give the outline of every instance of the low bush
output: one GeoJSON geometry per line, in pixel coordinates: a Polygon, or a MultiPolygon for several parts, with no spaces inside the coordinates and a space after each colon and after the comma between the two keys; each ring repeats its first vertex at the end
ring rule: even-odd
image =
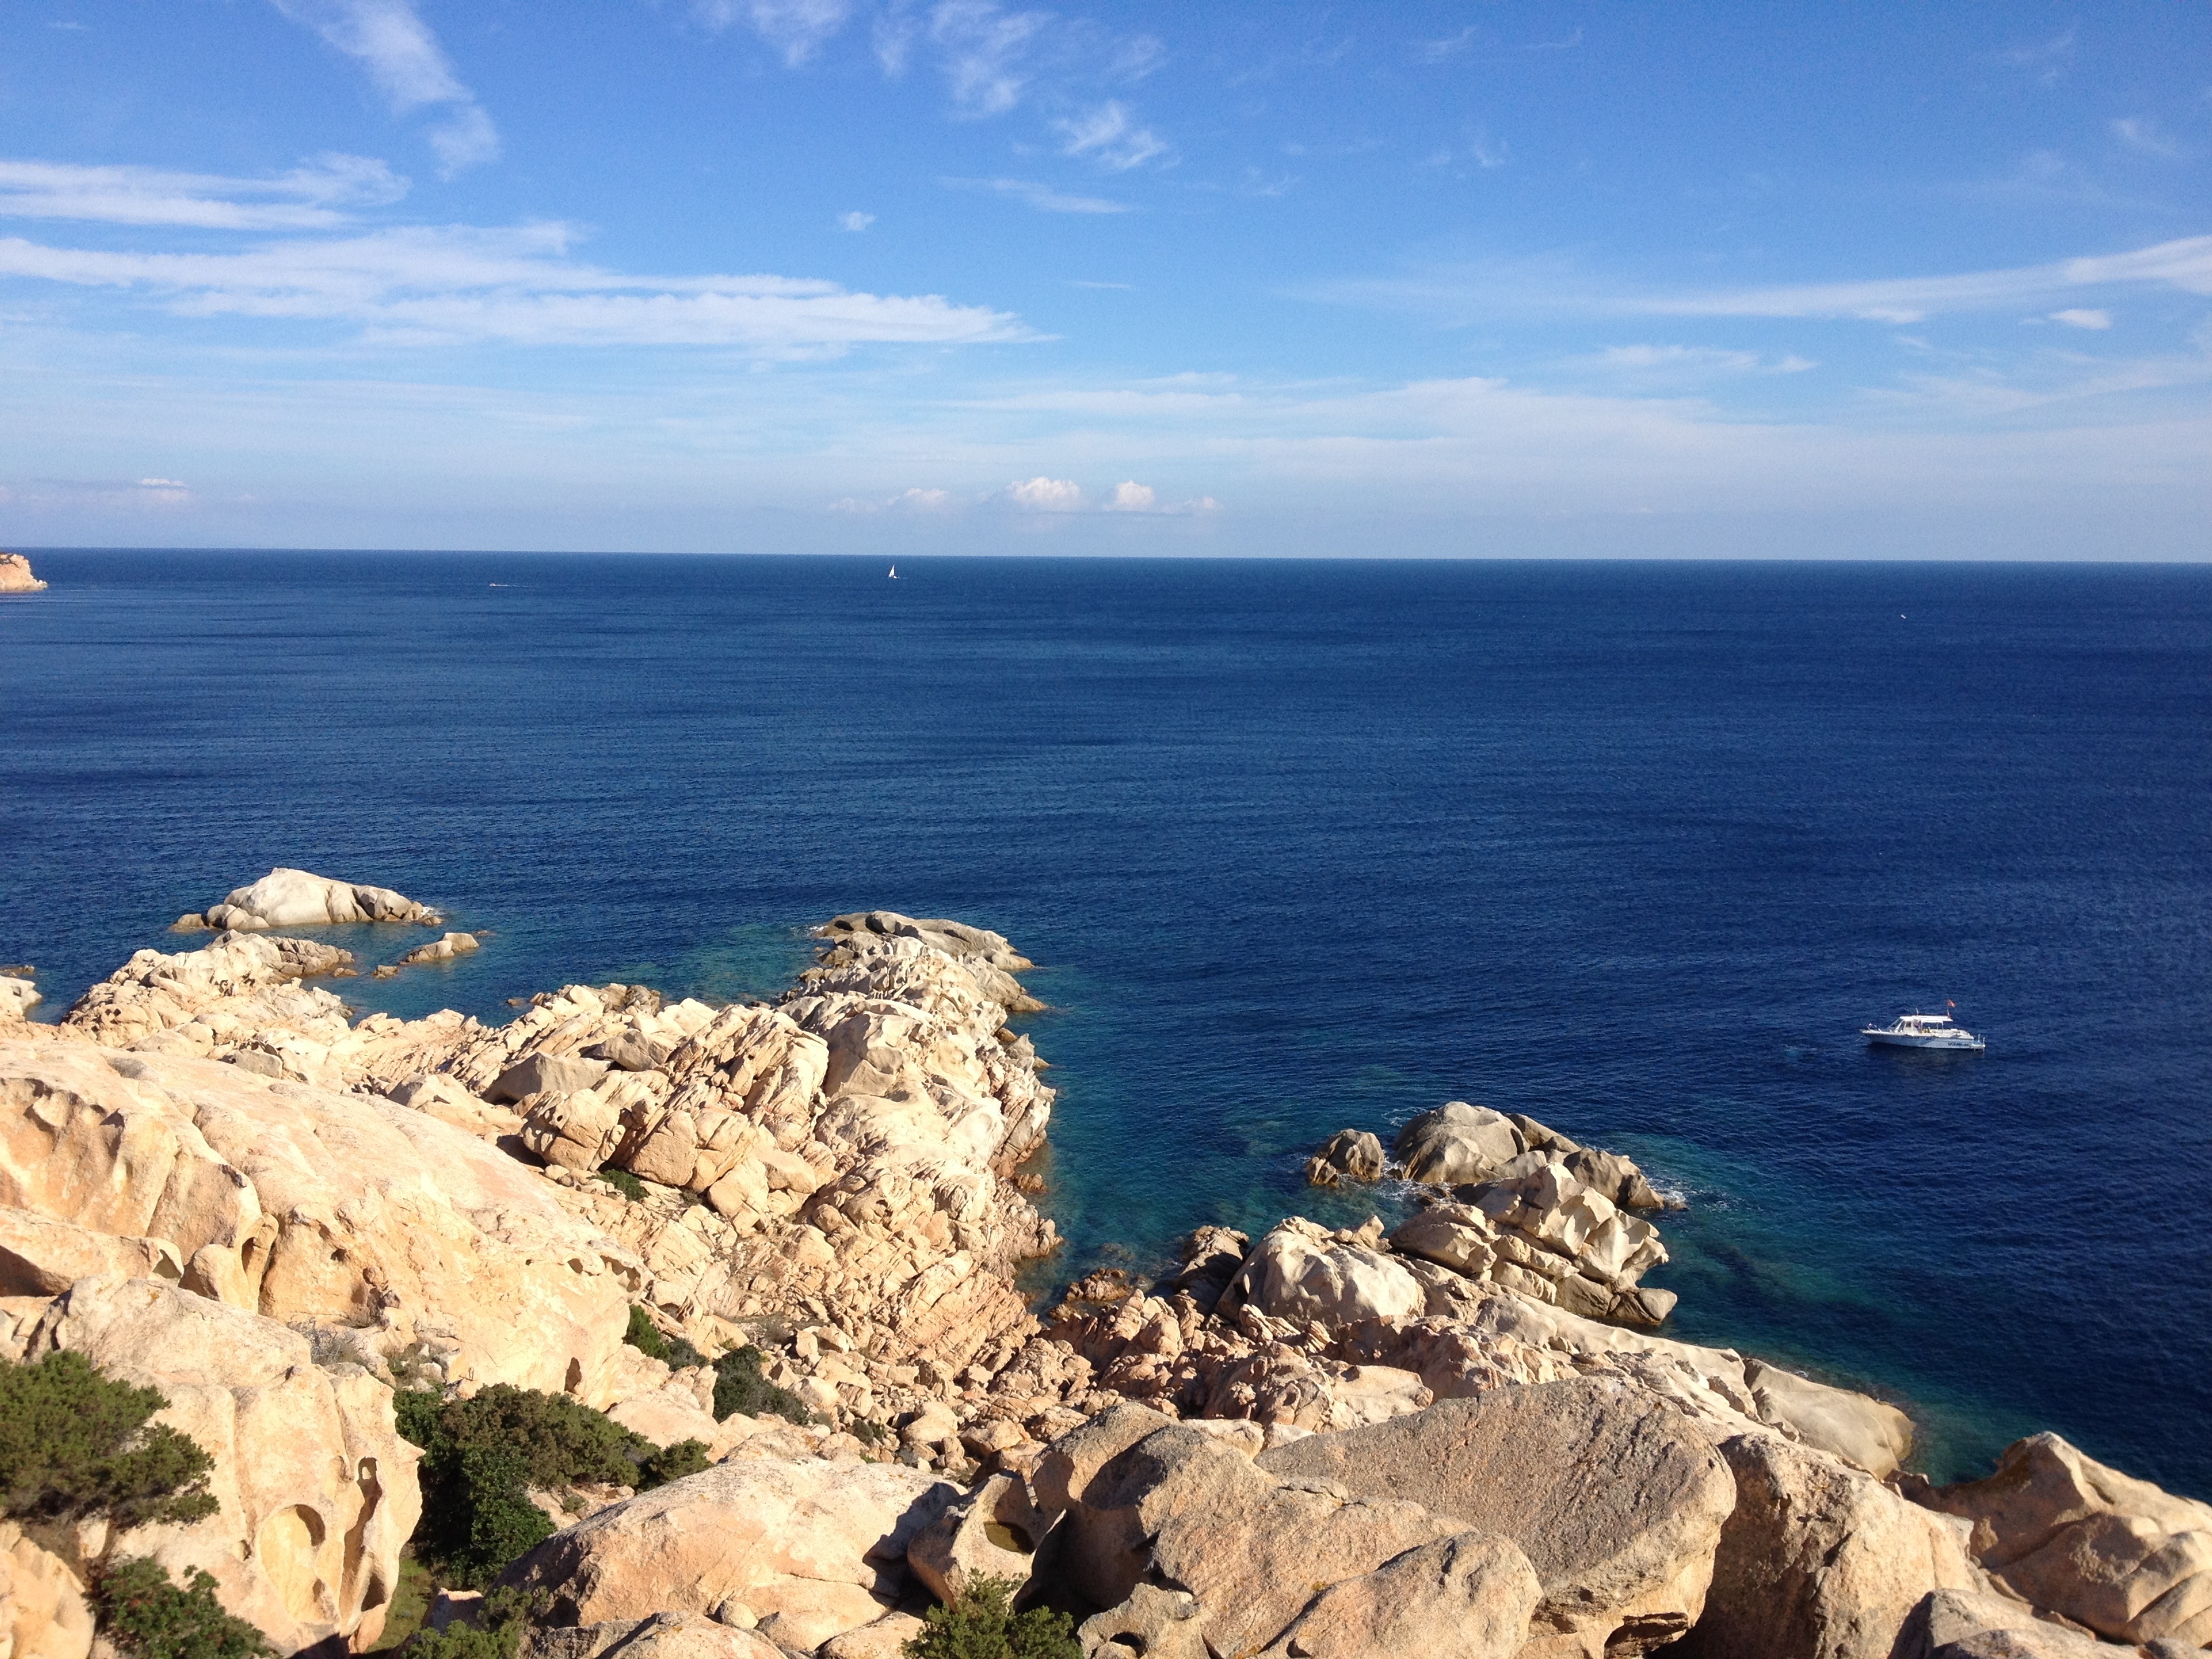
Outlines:
{"type": "Polygon", "coordinates": [[[432,1390],[404,1391],[393,1396],[399,1431],[425,1452],[419,1473],[423,1497],[422,1520],[414,1540],[418,1554],[448,1583],[480,1589],[555,1529],[553,1521],[530,1499],[529,1492],[586,1484],[613,1484],[644,1489],[706,1467],[703,1444],[694,1440],[660,1449],[569,1396],[495,1384],[467,1400],[443,1398],[432,1390]]]}
{"type": "Polygon", "coordinates": [[[646,1188],[639,1178],[628,1170],[609,1164],[599,1168],[598,1176],[627,1199],[637,1202],[643,1202],[647,1197],[646,1188]]]}
{"type": "Polygon", "coordinates": [[[505,1588],[490,1590],[481,1605],[477,1624],[471,1625],[455,1620],[443,1632],[425,1629],[415,1635],[402,1650],[404,1659],[514,1659],[534,1606],[521,1592],[505,1588]]]}
{"type": "Polygon", "coordinates": [[[118,1530],[150,1522],[190,1523],[215,1513],[218,1506],[206,1484],[214,1460],[187,1436],[148,1419],[168,1403],[156,1388],[137,1388],[104,1377],[80,1354],[56,1351],[30,1366],[0,1360],[0,1516],[67,1523],[103,1516],[118,1530]]]}
{"type": "Polygon", "coordinates": [[[263,1659],[274,1652],[258,1628],[225,1612],[216,1597],[216,1579],[202,1568],[189,1569],[186,1587],[179,1588],[158,1563],[145,1558],[124,1558],[108,1563],[94,1572],[91,1592],[99,1632],[131,1659],[263,1659]]]}
{"type": "Polygon", "coordinates": [[[725,1352],[714,1363],[716,1377],[712,1413],[718,1421],[738,1413],[751,1416],[775,1414],[802,1426],[813,1421],[813,1414],[795,1394],[767,1380],[762,1373],[763,1355],[757,1348],[749,1346],[725,1352]]]}
{"type": "Polygon", "coordinates": [[[708,1361],[690,1342],[681,1335],[671,1337],[659,1331],[643,1306],[631,1305],[624,1341],[647,1355],[678,1369],[702,1365],[708,1361]]]}
{"type": "Polygon", "coordinates": [[[973,1582],[955,1604],[931,1608],[925,1616],[925,1628],[902,1645],[905,1659],[1081,1659],[1082,1651],[1067,1614],[1041,1608],[1016,1613],[1012,1604],[1017,1584],[1012,1579],[984,1577],[973,1582]]]}

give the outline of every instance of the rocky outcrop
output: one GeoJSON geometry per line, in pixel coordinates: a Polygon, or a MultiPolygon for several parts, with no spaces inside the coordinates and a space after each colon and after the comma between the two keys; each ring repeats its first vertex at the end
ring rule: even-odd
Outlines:
{"type": "Polygon", "coordinates": [[[1911,1489],[1919,1504],[1969,1523],[1969,1548],[2004,1589],[2112,1640],[2137,1644],[2169,1639],[2195,1649],[2212,1644],[2212,1505],[2178,1497],[2091,1460],[2059,1436],[2045,1432],[2015,1443],[2000,1456],[1995,1474],[1984,1480],[1936,1488],[1917,1481],[1911,1489]]]}
{"type": "Polygon", "coordinates": [[[246,932],[278,927],[388,921],[435,925],[441,919],[433,909],[390,889],[332,879],[281,866],[251,884],[237,889],[202,913],[189,914],[179,920],[178,927],[200,926],[246,932]]]}
{"type": "Polygon", "coordinates": [[[959,1495],[954,1486],[894,1464],[736,1460],[617,1504],[550,1538],[510,1568],[503,1582],[544,1596],[549,1623],[560,1626],[592,1626],[667,1613],[708,1614],[720,1623],[755,1631],[787,1651],[804,1653],[878,1620],[908,1592],[908,1546],[959,1495]]]}
{"type": "Polygon", "coordinates": [[[1418,1316],[1425,1310],[1426,1296],[1419,1280],[1401,1262],[1379,1249],[1379,1228],[1363,1243],[1357,1234],[1343,1238],[1298,1217],[1279,1223],[1255,1245],[1223,1300],[1226,1306],[1249,1306],[1271,1317],[1335,1326],[1378,1320],[1403,1320],[1418,1316]]]}
{"type": "Polygon", "coordinates": [[[44,591],[49,586],[46,581],[36,577],[27,556],[15,553],[0,553],[0,594],[20,594],[44,591]]]}
{"type": "Polygon", "coordinates": [[[1194,1624],[1214,1654],[1444,1651],[1507,1655],[1518,1650],[1540,1592],[1534,1571],[1513,1544],[1398,1498],[1358,1498],[1326,1482],[1282,1479],[1209,1435],[1175,1425],[1158,1427],[1092,1466],[1092,1458],[1122,1434],[1145,1426],[1139,1418],[1117,1413],[1089,1447],[1072,1448],[1037,1484],[1041,1510],[1066,1501],[1037,1571],[1060,1577],[1077,1595],[1120,1610],[1091,1628],[1100,1641],[1171,1624],[1185,1639],[1194,1624]],[[1187,1592],[1194,1606],[1160,1605],[1155,1586],[1187,1592]]]}
{"type": "Polygon", "coordinates": [[[1380,1139],[1370,1133],[1348,1128],[1338,1132],[1320,1147],[1306,1164],[1305,1177],[1310,1186],[1333,1186],[1346,1179],[1369,1185],[1382,1180],[1387,1165],[1380,1139]]]}
{"type": "Polygon", "coordinates": [[[1573,1180],[1623,1209],[1660,1208],[1663,1200],[1633,1163],[1620,1155],[1584,1146],[1528,1117],[1453,1101],[1409,1121],[1399,1133],[1394,1149],[1409,1181],[1449,1188],[1515,1178],[1552,1163],[1560,1165],[1573,1180]]]}
{"type": "Polygon", "coordinates": [[[0,1650],[9,1659],[88,1659],[94,1638],[94,1617],[87,1599],[85,1584],[67,1562],[25,1534],[18,1523],[0,1521],[0,1650]]]}
{"type": "Polygon", "coordinates": [[[0,1297],[53,1297],[66,1291],[79,1279],[96,1277],[155,1279],[175,1285],[183,1279],[184,1265],[177,1248],[166,1240],[118,1236],[81,1227],[31,1211],[0,1206],[0,1297]]]}
{"type": "Polygon", "coordinates": [[[155,1048],[204,1055],[227,1053],[246,1045],[281,1056],[304,1040],[324,1048],[344,1037],[348,1029],[343,1005],[328,992],[300,985],[297,981],[349,968],[354,958],[343,950],[307,940],[254,937],[228,933],[202,949],[176,954],[141,950],[105,981],[90,988],[64,1016],[64,1025],[103,1045],[128,1048],[167,1036],[155,1048]]]}
{"type": "MultiPolygon", "coordinates": [[[[2130,1650],[2118,1649],[2045,1618],[2027,1605],[1996,1595],[1955,1591],[1938,1591],[1927,1597],[1910,1615],[1892,1659],[2118,1659],[2130,1650]]],[[[2132,1650],[2156,1659],[2179,1659],[2196,1650],[2180,1644],[2132,1650]]]]}
{"type": "Polygon", "coordinates": [[[1517,1543],[1543,1586],[1531,1626],[1530,1655],[1640,1654],[1677,1638],[1698,1621],[1735,1492],[1728,1468],[1687,1417],[1624,1382],[1583,1379],[1494,1391],[1359,1430],[1310,1437],[1261,1454],[1258,1468],[1279,1477],[1334,1481],[1356,1495],[1406,1500],[1517,1543]]]}
{"type": "Polygon", "coordinates": [[[448,962],[460,956],[475,952],[481,947],[476,934],[464,932],[447,932],[438,939],[414,948],[399,957],[398,966],[423,965],[448,962]]]}
{"type": "Polygon", "coordinates": [[[30,978],[0,973],[0,1020],[27,1018],[29,1010],[43,1000],[36,984],[30,978]]]}
{"type": "Polygon", "coordinates": [[[215,1459],[210,1483],[219,1512],[192,1525],[147,1525],[110,1538],[103,1527],[79,1530],[74,1541],[87,1555],[67,1564],[81,1573],[97,1555],[151,1557],[175,1575],[197,1567],[215,1575],[224,1606],[262,1628],[283,1653],[335,1637],[357,1648],[374,1641],[398,1582],[399,1555],[421,1513],[414,1469],[420,1453],[397,1435],[389,1389],[356,1364],[317,1365],[308,1339],[271,1321],[155,1281],[87,1279],[54,1302],[24,1347],[27,1361],[56,1349],[79,1353],[115,1379],[161,1389],[169,1404],[156,1418],[187,1435],[215,1459]]]}
{"type": "Polygon", "coordinates": [[[1964,1550],[1964,1528],[1911,1504],[1881,1482],[1832,1456],[1763,1432],[1729,1437],[1719,1447],[1734,1477],[1737,1501],[1723,1528],[1704,1615],[1680,1650],[1684,1659],[1770,1659],[1780,1654],[1810,1659],[1893,1659],[1913,1611],[1932,1593],[1979,1591],[1984,1583],[1964,1550]]]}

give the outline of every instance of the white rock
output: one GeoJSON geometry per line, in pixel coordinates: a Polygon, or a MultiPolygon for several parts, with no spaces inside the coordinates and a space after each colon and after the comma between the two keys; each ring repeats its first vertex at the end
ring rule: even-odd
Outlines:
{"type": "Polygon", "coordinates": [[[310,926],[374,921],[434,923],[440,918],[428,908],[389,889],[331,879],[301,870],[279,866],[250,885],[235,890],[204,913],[205,926],[247,931],[292,926],[310,926]]]}

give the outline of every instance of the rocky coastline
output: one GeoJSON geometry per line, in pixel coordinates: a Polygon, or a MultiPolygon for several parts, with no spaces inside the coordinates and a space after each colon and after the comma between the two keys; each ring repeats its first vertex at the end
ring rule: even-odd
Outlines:
{"type": "MultiPolygon", "coordinates": [[[[364,1651],[384,1640],[428,1516],[422,1449],[395,1405],[527,1391],[600,1413],[644,1446],[696,1449],[694,1472],[653,1486],[575,1482],[531,1492],[550,1533],[503,1567],[532,1611],[515,1637],[527,1659],[587,1659],[643,1645],[679,1659],[886,1659],[923,1631],[922,1612],[997,1578],[1078,1621],[1080,1651],[1112,1659],[1431,1654],[1871,1659],[2196,1652],[2212,1641],[2212,1508],[2103,1468],[2054,1435],[2015,1443],[1988,1480],[1936,1488],[1908,1470],[1912,1425],[1896,1407],[1737,1353],[1669,1340],[1672,1294],[1639,1282],[1665,1255],[1662,1197],[1631,1161],[1522,1115],[1451,1101],[1382,1138],[1350,1127],[1316,1152],[1307,1177],[1320,1186],[1405,1178],[1426,1200],[1394,1231],[1285,1218],[1258,1238],[1201,1224],[1157,1281],[1094,1272],[1038,1314],[1015,1275],[1059,1243],[1034,1197],[1054,1097],[1030,1040],[1008,1022],[1041,1008],[1018,978],[1032,965],[996,933],[873,910],[824,923],[817,962],[777,1000],[714,1007],[633,985],[562,986],[494,1026],[456,1013],[356,1018],[325,981],[356,971],[349,952],[277,930],[337,921],[441,928],[438,912],[392,890],[281,869],[178,923],[220,930],[196,949],[144,950],[46,1026],[28,977],[0,973],[0,1362],[71,1354],[167,1400],[160,1417],[212,1455],[211,1515],[132,1528],[0,1513],[0,1659],[90,1659],[103,1565],[128,1556],[211,1576],[220,1603],[283,1653],[364,1651]],[[729,1355],[743,1360],[774,1409],[728,1409],[729,1355]]],[[[483,1621],[488,1604],[449,1587],[430,1623],[483,1621]]],[[[390,965],[447,960],[479,939],[448,932],[390,965]]]]}
{"type": "Polygon", "coordinates": [[[36,577],[29,560],[21,554],[0,552],[0,594],[35,592],[46,590],[48,583],[36,577]]]}

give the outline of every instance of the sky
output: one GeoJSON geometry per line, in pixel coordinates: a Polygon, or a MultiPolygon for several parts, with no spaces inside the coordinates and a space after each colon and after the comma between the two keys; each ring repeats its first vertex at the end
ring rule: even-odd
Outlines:
{"type": "Polygon", "coordinates": [[[12,0],[0,13],[0,545],[460,548],[760,552],[2203,559],[2212,545],[2212,3],[1588,3],[1003,4],[981,0],[12,0]]]}

